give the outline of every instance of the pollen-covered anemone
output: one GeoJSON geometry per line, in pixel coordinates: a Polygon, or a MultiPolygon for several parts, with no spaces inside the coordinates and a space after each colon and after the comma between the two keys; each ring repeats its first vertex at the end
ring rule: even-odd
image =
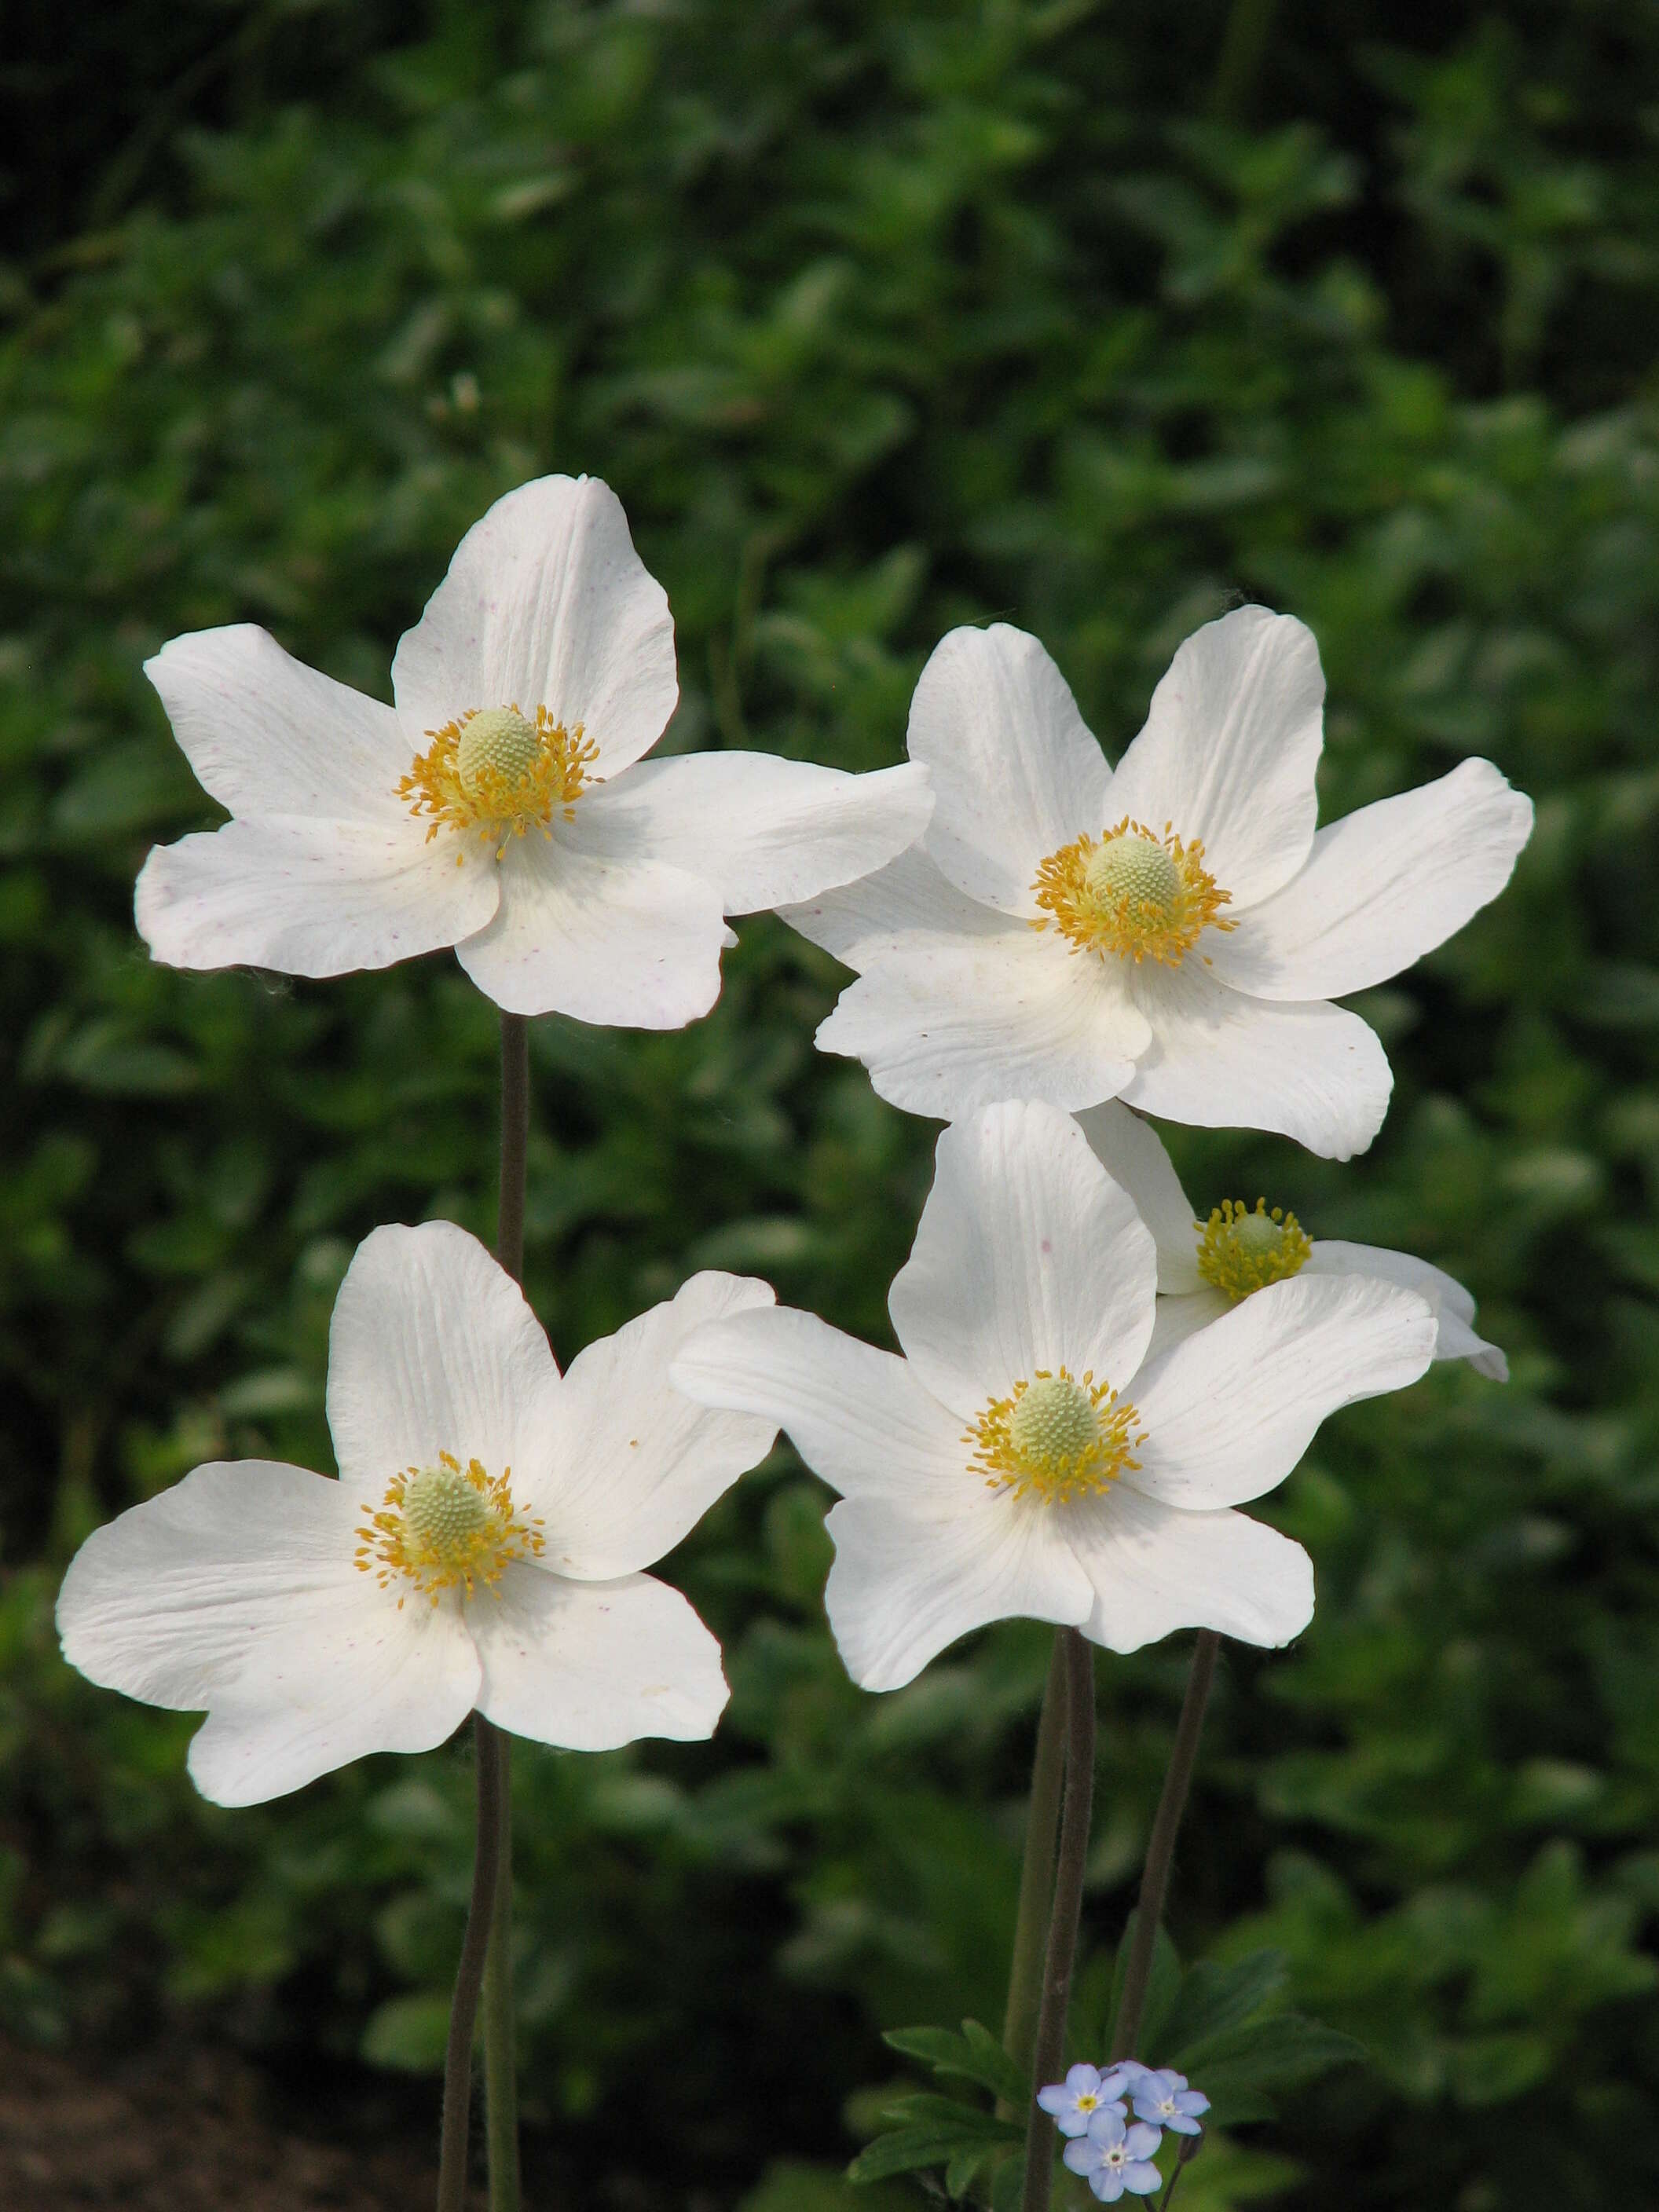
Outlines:
{"type": "Polygon", "coordinates": [[[647,761],[678,699],[672,625],[665,594],[637,557],[619,501],[597,480],[553,476],[525,484],[497,501],[463,539],[445,580],[396,651],[388,707],[301,665],[251,624],[193,633],[172,640],[146,666],[193,769],[231,821],[151,853],[137,885],[137,926],[158,959],[193,969],[247,964],[308,976],[335,975],[451,946],[476,984],[505,1009],[526,1015],[558,1011],[592,1023],[672,1029],[706,1012],[718,994],[726,916],[801,898],[885,864],[916,837],[932,809],[926,770],[914,763],[862,775],[737,750],[647,761]]]}
{"type": "Polygon", "coordinates": [[[1361,1019],[1330,1003],[1392,976],[1461,927],[1503,888],[1530,830],[1532,807],[1489,762],[1468,759],[1436,781],[1316,830],[1315,773],[1322,744],[1323,678],[1312,634],[1297,620],[1247,605],[1188,637],[1153,694],[1146,725],[1113,769],[1085,723],[1060,672],[1036,639],[1004,623],[950,632],[924,667],[910,709],[908,754],[932,772],[935,811],[919,843],[878,872],[787,908],[784,918],[857,974],[817,1035],[822,1048],[862,1060],[879,1095],[908,1111],[957,1120],[1000,1098],[1034,1097],[1073,1112],[1114,1097],[1169,1120],[1279,1131],[1329,1157],[1346,1158],[1372,1141],[1393,1080],[1378,1039],[1361,1019]]]}
{"type": "Polygon", "coordinates": [[[1311,1237],[1295,1214],[1259,1198],[1253,1207],[1225,1200],[1206,1218],[1197,1217],[1158,1134],[1146,1121],[1118,1102],[1107,1102],[1077,1116],[1096,1158],[1128,1194],[1156,1242],[1158,1295],[1153,1349],[1164,1350],[1278,1282],[1364,1278],[1395,1284],[1423,1297],[1437,1321],[1436,1359],[1466,1359],[1476,1372],[1497,1381],[1507,1380],[1508,1364],[1503,1351],[1475,1333],[1475,1300],[1452,1275],[1413,1255],[1349,1242],[1311,1237]]]}
{"type": "Polygon", "coordinates": [[[1435,1323],[1422,1297],[1383,1282],[1295,1278],[1225,1309],[1199,1334],[1159,1357],[1154,1340],[1158,1256],[1152,1235],[1069,1116],[1042,1103],[999,1103],[945,1130],[912,1254],[889,1293],[902,1358],[863,1345],[807,1313],[777,1308],[737,1314],[691,1336],[671,1370],[674,1383],[702,1402],[779,1421],[805,1460],[841,1496],[827,1522],[836,1548],[825,1600],[841,1653],[854,1679],[871,1690],[898,1687],[968,1630],[1012,1615],[1077,1626],[1093,1641],[1125,1652],[1184,1626],[1205,1626],[1259,1644],[1282,1644],[1304,1626],[1312,1606],[1311,1564],[1300,1547],[1233,1509],[1284,1480],[1326,1414],[1352,1400],[1410,1383],[1429,1363],[1435,1323]]]}
{"type": "Polygon", "coordinates": [[[71,1563],[57,1607],[64,1656],[92,1680],[152,1704],[208,1714],[188,1755],[196,1785],[216,1802],[240,1805],[278,1796],[372,1750],[422,1751],[443,1741],[475,1707],[506,1730],[574,1749],[609,1749],[644,1735],[698,1739],[712,1732],[727,1696],[717,1645],[683,1595],[641,1571],[677,1544],[718,1495],[769,1449],[775,1426],[761,1417],[702,1410],[670,1388],[665,1370],[690,1330],[773,1298],[766,1284],[712,1272],[577,1357],[564,1376],[519,1288],[473,1237],[449,1224],[377,1229],[348,1268],[332,1316],[327,1405],[340,1479],[264,1461],[210,1464],[94,1533],[71,1563]]]}

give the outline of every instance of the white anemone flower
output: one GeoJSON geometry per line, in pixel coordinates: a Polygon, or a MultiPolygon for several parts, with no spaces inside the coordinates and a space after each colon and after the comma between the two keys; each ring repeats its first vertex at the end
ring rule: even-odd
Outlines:
{"type": "Polygon", "coordinates": [[[527,483],[499,500],[463,539],[445,579],[395,654],[391,708],[295,662],[260,628],[241,624],[176,637],[145,665],[200,782],[234,818],[222,828],[152,851],[137,885],[137,924],[157,959],[191,969],[248,964],[306,976],[335,975],[452,946],[471,980],[505,1011],[651,1029],[677,1028],[707,1012],[720,994],[720,953],[735,940],[723,918],[811,896],[888,862],[921,832],[931,807],[926,770],[913,763],[863,776],[736,750],[647,762],[678,699],[672,623],[665,593],[637,557],[619,500],[599,481],[554,476],[527,483]]]}
{"type": "Polygon", "coordinates": [[[1152,1234],[1157,1249],[1158,1303],[1152,1347],[1158,1352],[1220,1317],[1233,1306],[1279,1281],[1314,1276],[1380,1278],[1416,1292],[1426,1301],[1437,1321],[1436,1360],[1467,1359],[1476,1372],[1502,1382],[1509,1378],[1505,1354],[1474,1331],[1475,1300],[1462,1284],[1437,1267],[1413,1255],[1343,1240],[1310,1238],[1297,1216],[1260,1198],[1252,1208],[1242,1201],[1223,1201],[1205,1219],[1196,1216],[1158,1133],[1121,1103],[1112,1100],[1076,1116],[1097,1158],[1128,1194],[1152,1234]]]}
{"type": "Polygon", "coordinates": [[[203,1795],[224,1806],[264,1802],[373,1751],[425,1751],[442,1742],[475,1708],[508,1732],[576,1750],[611,1749],[643,1735],[697,1740],[711,1734],[727,1698],[718,1644],[683,1595],[641,1571],[680,1540],[716,1498],[769,1449],[775,1428],[764,1419],[699,1410],[668,1386],[666,1367],[690,1329],[774,1297],[765,1283],[709,1272],[578,1357],[562,1379],[544,1334],[518,1287],[476,1240],[452,1224],[380,1227],[357,1249],[332,1314],[327,1407],[340,1479],[263,1460],[210,1464],[92,1534],[70,1565],[58,1605],[64,1656],[94,1681],[155,1705],[208,1714],[189,1751],[189,1771],[203,1795]]]}
{"type": "Polygon", "coordinates": [[[859,974],[817,1035],[823,1049],[862,1059],[880,1096],[904,1109],[952,1120],[1002,1098],[1032,1097],[1074,1111],[1113,1096],[1170,1121],[1276,1130],[1334,1158],[1366,1147],[1382,1122],[1393,1079],[1381,1046],[1364,1021],[1328,1002],[1389,978],[1461,927],[1501,890],[1529,832],[1532,807],[1488,762],[1468,759],[1439,781],[1316,830],[1315,770],[1322,744],[1323,678],[1313,636],[1300,622],[1249,605],[1202,628],[1182,644],[1154,694],[1146,723],[1114,770],[1083,721],[1064,678],[1036,640],[1009,626],[955,629],[923,670],[910,710],[908,751],[931,769],[936,809],[920,843],[873,877],[790,909],[784,918],[859,974]]]}
{"type": "Polygon", "coordinates": [[[1000,1104],[945,1130],[911,1257],[891,1286],[889,1309],[903,1357],[867,1346],[805,1312],[775,1308],[734,1315],[692,1335],[671,1370],[671,1380],[701,1401],[776,1420],[841,1498],[827,1519],[836,1547],[825,1603],[848,1670],[866,1689],[897,1688],[959,1635],[1017,1615],[1079,1626],[1093,1642],[1124,1653],[1185,1626],[1204,1626],[1261,1645],[1282,1644],[1304,1628],[1313,1610],[1312,1565],[1300,1546],[1233,1509],[1271,1490],[1291,1472],[1325,1416],[1354,1400],[1411,1383],[1431,1359],[1436,1326],[1420,1296],[1374,1279],[1297,1279],[1262,1291],[1160,1355],[1152,1352],[1158,1261],[1152,1237],[1068,1115],[1029,1101],[1000,1104]]]}

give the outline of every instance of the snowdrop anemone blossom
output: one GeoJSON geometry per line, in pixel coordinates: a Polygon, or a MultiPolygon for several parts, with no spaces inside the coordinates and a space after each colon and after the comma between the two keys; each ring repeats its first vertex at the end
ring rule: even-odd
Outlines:
{"type": "Polygon", "coordinates": [[[667,1385],[667,1364],[689,1330],[773,1297],[765,1284],[710,1272],[579,1356],[562,1379],[544,1334],[517,1286],[475,1239],[451,1224],[378,1228],[359,1249],[344,1278],[331,1321],[327,1412],[341,1477],[258,1461],[208,1465],[93,1534],[71,1564],[57,1607],[64,1656],[93,1680],[154,1705],[208,1714],[189,1751],[189,1771],[204,1796],[229,1807],[270,1800],[372,1751],[425,1751],[443,1741],[476,1707],[501,1729],[573,1749],[605,1750],[646,1735],[697,1740],[711,1734],[727,1698],[718,1645],[683,1595],[641,1571],[683,1537],[714,1498],[770,1448],[772,1424],[696,1408],[667,1385]]]}
{"type": "Polygon", "coordinates": [[[823,1049],[862,1059],[880,1096],[911,1112],[957,1119],[1000,1098],[1037,1098],[1072,1111],[1113,1097],[1171,1121],[1276,1130],[1328,1157],[1346,1158],[1370,1144],[1382,1120],[1393,1079],[1379,1042],[1363,1020],[1328,1002],[1389,978],[1454,933],[1501,890],[1529,832],[1532,807],[1488,762],[1468,759],[1437,781],[1316,830],[1315,771],[1322,744],[1323,678],[1313,636],[1300,622],[1246,605],[1186,640],[1154,694],[1146,723],[1114,770],[1083,721],[1063,678],[1036,638],[1006,625],[951,631],[923,669],[910,712],[908,753],[932,770],[936,809],[919,845],[866,879],[787,909],[785,919],[858,973],[817,1036],[823,1049]]]}
{"type": "Polygon", "coordinates": [[[192,769],[232,821],[151,853],[137,885],[137,924],[157,958],[191,969],[249,964],[312,977],[373,968],[452,945],[468,975],[507,1012],[560,1012],[594,1024],[673,1029],[706,1012],[719,995],[720,951],[735,941],[723,917],[808,897],[889,861],[919,834],[931,808],[926,769],[912,764],[861,776],[743,750],[647,762],[678,702],[673,629],[665,595],[635,554],[620,501],[598,480],[553,476],[527,483],[499,500],[466,535],[419,623],[402,638],[392,666],[392,708],[295,662],[262,629],[241,624],[174,638],[146,665],[192,769]]]}
{"type": "Polygon", "coordinates": [[[1462,1284],[1432,1264],[1405,1253],[1345,1241],[1310,1239],[1296,1216],[1259,1198],[1253,1208],[1231,1200],[1197,1218],[1161,1139],[1151,1127],[1119,1102],[1106,1102],[1076,1116],[1096,1156],[1130,1197],[1157,1244],[1158,1301],[1152,1349],[1160,1352],[1273,1283],[1295,1278],[1369,1277],[1383,1279],[1421,1295],[1437,1320],[1436,1360],[1466,1358],[1476,1372],[1499,1382],[1509,1379],[1506,1356],[1473,1329],[1476,1303],[1462,1284]]]}
{"type": "Polygon", "coordinates": [[[1436,1325],[1421,1297],[1382,1280],[1321,1277],[1281,1283],[1229,1311],[1161,1356],[1151,1358],[1158,1262],[1152,1237],[1069,1116],[1036,1102],[1000,1104],[945,1130],[911,1257],[892,1285],[889,1304],[902,1358],[859,1343],[808,1313],[778,1308],[736,1314],[692,1335],[670,1370],[673,1382],[700,1401],[780,1422],[805,1458],[842,1496],[827,1521],[836,1552],[825,1595],[830,1622],[853,1679],[869,1689],[898,1688],[959,1635],[1017,1614],[1078,1627],[1094,1642],[1124,1653],[1184,1626],[1206,1627],[1261,1645],[1282,1644],[1305,1626],[1312,1609],[1312,1567],[1301,1547],[1234,1510],[1286,1477],[1325,1416],[1352,1401],[1411,1383],[1431,1359],[1436,1325]]]}

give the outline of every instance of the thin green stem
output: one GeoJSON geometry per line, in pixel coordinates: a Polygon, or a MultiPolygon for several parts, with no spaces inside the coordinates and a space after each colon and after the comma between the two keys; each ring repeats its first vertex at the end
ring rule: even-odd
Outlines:
{"type": "Polygon", "coordinates": [[[1163,1916],[1176,1842],[1193,1777],[1205,1712],[1221,1640],[1213,1631],[1200,1631],[1170,1761],[1149,1840],[1133,1936],[1110,2053],[1111,2063],[1133,2056],[1144,2012],[1157,1934],[1163,1916]]]}
{"type": "MultiPolygon", "coordinates": [[[[1072,1976],[1079,1931],[1092,1809],[1096,1723],[1092,1649],[1078,1629],[1066,1627],[1059,1633],[1065,1654],[1065,1785],[1057,1863],[1035,2045],[1034,2081],[1038,2085],[1058,2079],[1063,2052],[1072,1976]]],[[[1021,2212],[1048,2212],[1052,2190],[1054,2158],[1049,2121],[1032,2099],[1029,2107],[1021,2212]]]]}
{"type": "Polygon", "coordinates": [[[445,2063],[437,2212],[464,2212],[470,2127],[473,2034],[491,1927],[500,1858],[500,1834],[503,1814],[501,1764],[493,1748],[496,1733],[478,1715],[477,1746],[477,1820],[472,1887],[452,2007],[445,2063]]]}
{"type": "MultiPolygon", "coordinates": [[[[499,1767],[501,1814],[497,1840],[497,1872],[483,1987],[483,2033],[490,2212],[520,2212],[521,2194],[512,1974],[512,1838],[509,1741],[480,1714],[476,1718],[481,1742],[489,1736],[499,1767]]],[[[501,1148],[496,1255],[501,1265],[516,1281],[522,1279],[529,1121],[528,1020],[523,1016],[502,1012],[501,1024],[501,1148]]]]}
{"type": "Polygon", "coordinates": [[[1002,2045],[1028,2079],[1033,2061],[1045,1948],[1053,1896],[1065,1750],[1063,1716],[1066,1668],[1062,1636],[1057,1630],[1053,1647],[1037,1730],[1002,2045]]]}

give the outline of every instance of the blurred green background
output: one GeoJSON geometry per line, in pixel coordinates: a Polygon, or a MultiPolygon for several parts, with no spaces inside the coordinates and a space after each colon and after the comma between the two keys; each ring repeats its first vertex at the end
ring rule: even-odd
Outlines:
{"type": "MultiPolygon", "coordinates": [[[[448,957],[326,984],[152,967],[131,925],[131,881],[150,842],[212,823],[140,666],[171,633],[253,618],[301,656],[374,693],[461,532],[501,490],[549,468],[604,476],[675,609],[683,694],[671,746],[755,745],[860,769],[897,759],[915,675],[947,626],[995,615],[1038,632],[1115,753],[1184,633],[1244,597],[1310,623],[1329,677],[1326,817],[1486,752],[1539,799],[1538,828],[1510,891],[1447,948],[1364,1001],[1399,1079],[1372,1153],[1340,1169],[1269,1139],[1170,1135],[1195,1203],[1265,1192],[1322,1233],[1413,1248],[1462,1277],[1516,1367],[1507,1390],[1454,1369],[1331,1424],[1267,1512],[1316,1554],[1320,1609],[1291,1652],[1229,1651],[1176,1877],[1170,1927],[1188,1957],[1283,1948],[1293,1998],[1373,2052],[1192,2169],[1185,2208],[1634,2205],[1659,2195],[1659,2015],[1650,1939],[1658,1906],[1659,930],[1655,906],[1659,635],[1659,11],[1651,0],[1311,0],[633,4],[138,0],[113,10],[40,10],[7,57],[9,257],[0,269],[0,828],[7,1160],[0,1198],[0,1345],[9,1437],[0,1477],[0,2027],[94,2056],[154,2034],[235,2045],[305,2097],[381,2100],[390,2126],[423,2130],[465,1896],[468,1752],[368,1762],[265,1810],[223,1814],[193,1797],[181,1765],[191,1723],[90,1690],[57,1658],[50,1609],[64,1562],[92,1525],[210,1457],[258,1453],[331,1467],[321,1403],[329,1306],[355,1242],[385,1218],[493,1225],[495,1024],[448,957]]],[[[796,2212],[921,2202],[911,2184],[856,2198],[835,2179],[899,2067],[879,2028],[1000,2014],[1044,1632],[1015,1626],[960,1646],[896,1696],[850,1688],[822,1623],[823,1493],[781,1449],[667,1564],[726,1642],[734,1702],[712,1745],[518,1758],[520,1988],[532,2167],[550,2203],[796,2212]]],[[[934,1138],[811,1045],[840,971],[766,919],[745,923],[714,1015],[666,1038],[536,1024],[528,1285],[562,1358],[708,1264],[767,1273],[785,1297],[885,1342],[884,1287],[908,1248],[934,1138]]],[[[1103,1734],[1079,2043],[1090,2053],[1186,1668],[1182,1640],[1099,1668],[1103,1734]]]]}

